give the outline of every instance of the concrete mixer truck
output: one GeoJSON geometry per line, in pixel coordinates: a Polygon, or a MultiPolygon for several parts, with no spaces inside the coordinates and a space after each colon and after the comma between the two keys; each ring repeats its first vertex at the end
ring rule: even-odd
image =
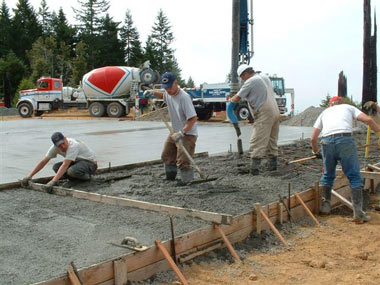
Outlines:
{"type": "Polygon", "coordinates": [[[18,111],[21,117],[40,116],[46,111],[76,107],[80,109],[88,109],[91,116],[98,117],[104,116],[115,117],[120,117],[128,114],[130,108],[135,106],[137,95],[142,86],[151,86],[159,80],[159,74],[149,67],[149,62],[145,62],[140,68],[121,66],[108,66],[92,70],[84,75],[78,88],[67,87],[63,87],[61,79],[57,78],[44,77],[37,80],[37,89],[22,90],[20,93],[20,98],[17,104],[18,111]]]}

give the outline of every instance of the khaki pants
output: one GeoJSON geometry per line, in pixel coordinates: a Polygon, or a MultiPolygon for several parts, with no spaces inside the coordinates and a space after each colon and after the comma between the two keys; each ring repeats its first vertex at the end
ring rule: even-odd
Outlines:
{"type": "MultiPolygon", "coordinates": [[[[191,163],[189,159],[179,146],[178,149],[173,139],[169,135],[165,141],[164,148],[162,153],[161,158],[165,164],[172,164],[172,165],[176,164],[179,169],[188,168],[190,167],[191,163]]],[[[193,157],[195,150],[195,148],[197,137],[193,135],[185,135],[182,142],[189,154],[193,157]]]]}
{"type": "Polygon", "coordinates": [[[266,156],[278,156],[278,148],[277,144],[279,131],[279,123],[280,115],[277,104],[274,98],[269,95],[267,100],[259,109],[257,113],[255,113],[254,120],[253,129],[250,141],[250,146],[249,150],[251,153],[251,158],[262,158],[266,156]]]}

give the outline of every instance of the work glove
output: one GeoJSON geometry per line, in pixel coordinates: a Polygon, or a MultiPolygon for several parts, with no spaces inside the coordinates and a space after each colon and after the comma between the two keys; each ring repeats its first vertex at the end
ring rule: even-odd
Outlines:
{"type": "Polygon", "coordinates": [[[313,151],[312,150],[313,155],[315,155],[317,159],[322,159],[322,155],[321,155],[320,151],[315,152],[313,151]]]}
{"type": "Polygon", "coordinates": [[[24,178],[19,182],[21,182],[21,186],[24,187],[28,187],[29,185],[29,181],[32,179],[28,176],[24,178]]]}
{"type": "Polygon", "coordinates": [[[182,129],[181,131],[173,133],[171,136],[171,137],[176,143],[180,141],[184,137],[184,133],[182,129]]]}
{"type": "Polygon", "coordinates": [[[52,180],[48,182],[44,187],[47,192],[47,193],[51,194],[53,190],[53,187],[57,185],[57,182],[56,182],[52,180]]]}
{"type": "Polygon", "coordinates": [[[155,96],[153,95],[153,91],[151,90],[145,90],[143,93],[143,98],[154,98],[155,96]]]}

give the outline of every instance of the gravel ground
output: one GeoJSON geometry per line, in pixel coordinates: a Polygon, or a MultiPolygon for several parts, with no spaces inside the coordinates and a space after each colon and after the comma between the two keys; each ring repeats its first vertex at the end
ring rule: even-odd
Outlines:
{"type": "Polygon", "coordinates": [[[0,107],[0,116],[16,116],[18,115],[18,111],[17,108],[12,108],[0,107]]]}

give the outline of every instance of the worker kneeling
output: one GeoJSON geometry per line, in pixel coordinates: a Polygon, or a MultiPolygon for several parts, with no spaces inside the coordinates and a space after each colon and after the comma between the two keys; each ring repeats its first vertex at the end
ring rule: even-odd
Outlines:
{"type": "Polygon", "coordinates": [[[198,134],[197,129],[197,115],[192,100],[191,96],[179,87],[175,74],[171,72],[165,72],[161,78],[161,86],[166,90],[163,92],[148,90],[144,92],[144,98],[152,94],[166,103],[174,132],[167,137],[161,157],[164,163],[165,171],[167,180],[175,180],[177,173],[177,167],[180,171],[180,180],[179,185],[185,185],[194,179],[194,171],[191,167],[191,163],[190,159],[186,154],[183,148],[185,148],[191,157],[194,155],[196,142],[198,134]]]}
{"type": "Polygon", "coordinates": [[[51,137],[53,144],[49,149],[45,156],[35,167],[30,174],[21,181],[21,185],[25,187],[28,185],[28,181],[46,165],[51,159],[56,157],[58,154],[64,157],[64,161],[53,164],[53,169],[56,173],[52,180],[46,185],[48,192],[51,192],[53,186],[57,185],[57,183],[62,177],[74,180],[86,181],[91,179],[91,175],[95,174],[97,167],[96,158],[94,152],[81,141],[71,138],[67,138],[60,132],[55,132],[51,137]]]}

